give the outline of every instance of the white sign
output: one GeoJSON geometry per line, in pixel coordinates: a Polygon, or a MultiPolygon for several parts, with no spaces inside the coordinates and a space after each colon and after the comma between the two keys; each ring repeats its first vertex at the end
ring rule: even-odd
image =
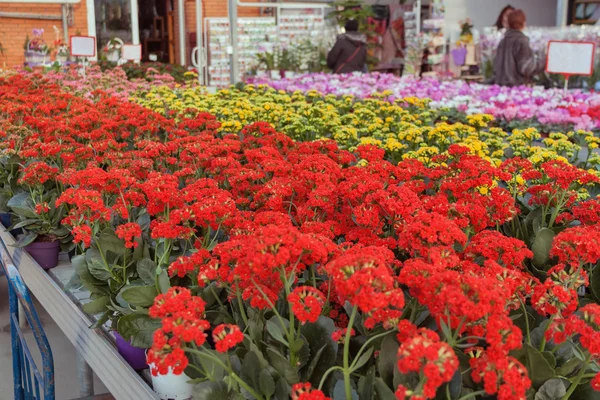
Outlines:
{"type": "Polygon", "coordinates": [[[593,71],[595,51],[595,44],[590,42],[578,42],[556,41],[550,41],[548,47],[546,71],[550,73],[561,74],[566,76],[579,75],[592,75],[593,71]]]}
{"type": "Polygon", "coordinates": [[[96,53],[96,38],[91,36],[70,36],[70,52],[72,56],[95,57],[96,53]]]}
{"type": "Polygon", "coordinates": [[[126,60],[136,61],[141,60],[142,56],[142,46],[140,45],[124,44],[121,49],[122,53],[122,58],[126,60]]]}

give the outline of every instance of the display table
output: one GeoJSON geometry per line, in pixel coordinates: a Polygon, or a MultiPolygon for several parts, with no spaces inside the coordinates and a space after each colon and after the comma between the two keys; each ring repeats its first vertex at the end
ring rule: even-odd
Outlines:
{"type": "Polygon", "coordinates": [[[66,255],[61,258],[57,267],[46,272],[23,250],[12,246],[16,239],[0,225],[0,237],[29,290],[38,300],[75,348],[80,360],[78,373],[81,392],[90,391],[92,382],[89,366],[94,371],[117,400],[151,400],[159,398],[141,376],[128,365],[118,352],[114,344],[114,338],[104,329],[89,329],[95,320],[81,309],[82,303],[87,300],[88,294],[82,291],[65,291],[65,288],[73,273],[73,268],[66,255]]]}

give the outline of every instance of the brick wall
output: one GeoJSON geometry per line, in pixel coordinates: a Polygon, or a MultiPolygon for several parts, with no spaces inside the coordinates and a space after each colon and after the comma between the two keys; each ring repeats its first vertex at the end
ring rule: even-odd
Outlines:
{"type": "MultiPolygon", "coordinates": [[[[22,65],[24,61],[24,46],[27,35],[32,36],[32,30],[38,28],[44,28],[44,33],[43,38],[50,47],[53,44],[55,39],[53,25],[56,25],[61,31],[61,39],[62,37],[62,20],[43,20],[21,19],[0,17],[0,41],[5,50],[5,54],[0,56],[0,68],[12,68],[22,65]]],[[[54,4],[0,3],[0,11],[5,12],[13,12],[61,15],[61,5],[54,4]]],[[[74,17],[74,25],[69,27],[69,34],[73,35],[79,30],[83,35],[87,35],[88,31],[87,25],[86,4],[85,0],[83,0],[78,4],[73,5],[74,17]]]]}
{"type": "MultiPolygon", "coordinates": [[[[27,35],[31,36],[33,29],[44,28],[44,38],[47,44],[51,45],[54,41],[53,24],[62,29],[62,20],[35,20],[8,18],[0,17],[0,41],[5,49],[5,56],[0,55],[0,67],[12,68],[24,64],[24,43],[27,35]]],[[[42,13],[46,14],[61,15],[61,5],[51,5],[15,3],[0,3],[0,11],[11,12],[42,13]]],[[[186,58],[189,66],[189,55],[191,51],[189,40],[189,32],[196,32],[196,9],[195,0],[185,0],[185,24],[186,58]]],[[[79,30],[84,36],[88,32],[87,27],[86,4],[85,0],[81,0],[79,4],[74,5],[74,25],[69,28],[69,33],[74,34],[79,30]]],[[[203,0],[203,17],[228,17],[227,0],[203,0]]],[[[175,16],[174,21],[175,43],[175,61],[178,65],[180,60],[179,53],[179,34],[177,0],[175,2],[175,16]]],[[[252,17],[260,15],[260,8],[238,7],[238,17],[252,17]]],[[[139,6],[143,7],[144,0],[139,0],[139,6]]]]}

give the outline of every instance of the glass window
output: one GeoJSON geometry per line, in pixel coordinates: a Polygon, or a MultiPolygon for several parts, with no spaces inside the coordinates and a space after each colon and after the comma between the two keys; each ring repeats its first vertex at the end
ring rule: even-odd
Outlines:
{"type": "Polygon", "coordinates": [[[104,48],[110,41],[115,38],[121,39],[125,43],[132,43],[131,14],[131,0],[95,0],[96,33],[98,49],[101,56],[104,48]]]}

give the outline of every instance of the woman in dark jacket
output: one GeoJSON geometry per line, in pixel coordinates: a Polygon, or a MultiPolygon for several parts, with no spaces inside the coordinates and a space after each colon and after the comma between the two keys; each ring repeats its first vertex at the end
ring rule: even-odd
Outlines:
{"type": "Polygon", "coordinates": [[[329,53],[327,57],[327,66],[335,73],[349,73],[359,71],[364,71],[366,63],[367,51],[366,39],[365,35],[358,33],[358,22],[354,20],[349,20],[345,26],[345,34],[339,35],[334,46],[329,53]]]}
{"type": "Polygon", "coordinates": [[[496,84],[504,86],[517,86],[525,84],[536,74],[542,72],[544,67],[543,63],[537,60],[529,44],[529,38],[523,34],[522,30],[525,26],[526,20],[525,13],[521,10],[515,10],[509,14],[508,19],[509,28],[506,32],[504,37],[498,47],[494,64],[495,80],[496,84]]]}

